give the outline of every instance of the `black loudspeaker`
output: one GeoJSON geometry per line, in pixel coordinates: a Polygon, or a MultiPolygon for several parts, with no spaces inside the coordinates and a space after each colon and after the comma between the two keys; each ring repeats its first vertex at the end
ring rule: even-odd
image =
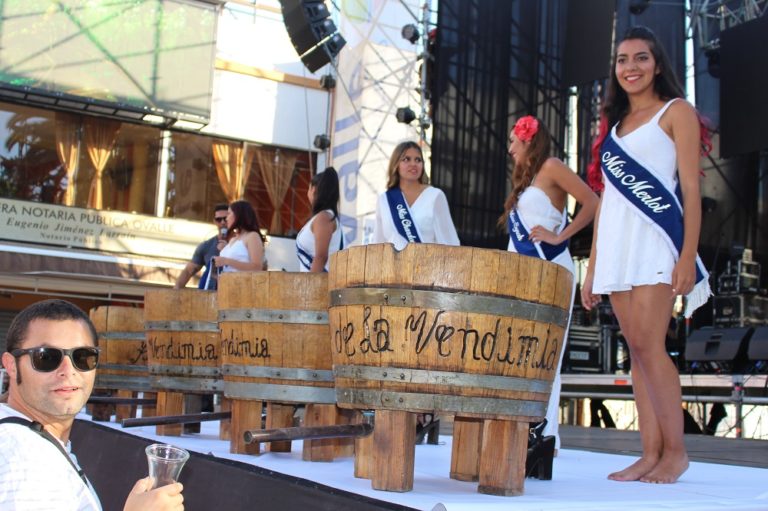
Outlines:
{"type": "Polygon", "coordinates": [[[768,372],[768,327],[759,327],[755,329],[750,340],[747,352],[747,356],[752,365],[752,370],[763,373],[768,372]]]}
{"type": "Polygon", "coordinates": [[[692,370],[704,372],[741,371],[746,367],[746,343],[753,332],[752,328],[747,327],[741,328],[715,328],[707,327],[695,331],[687,338],[685,350],[685,358],[692,370]]]}
{"type": "Polygon", "coordinates": [[[566,23],[566,36],[563,50],[564,54],[563,83],[567,86],[583,84],[595,80],[607,77],[610,71],[613,22],[616,5],[616,0],[569,0],[566,23]]]}
{"type": "Polygon", "coordinates": [[[302,61],[309,70],[314,72],[330,62],[339,52],[346,42],[338,32],[336,26],[329,17],[330,14],[323,0],[280,0],[285,25],[292,43],[302,61]],[[317,46],[320,42],[326,40],[321,46],[317,46]]]}
{"type": "Polygon", "coordinates": [[[768,16],[764,16],[722,31],[720,39],[720,82],[721,156],[725,158],[768,148],[768,68],[765,64],[768,60],[768,16]]]}

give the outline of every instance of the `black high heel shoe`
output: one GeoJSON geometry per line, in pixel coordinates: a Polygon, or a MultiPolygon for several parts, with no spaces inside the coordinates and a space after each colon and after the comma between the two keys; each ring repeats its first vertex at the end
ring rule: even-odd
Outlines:
{"type": "Polygon", "coordinates": [[[546,424],[546,419],[540,423],[532,425],[529,431],[528,447],[526,461],[526,477],[530,477],[542,480],[552,480],[552,470],[555,447],[555,436],[543,436],[543,431],[546,424]]]}
{"type": "Polygon", "coordinates": [[[415,445],[423,444],[425,436],[427,439],[427,443],[431,445],[438,445],[439,437],[439,419],[435,419],[433,414],[424,414],[425,419],[429,416],[429,421],[424,424],[417,423],[416,431],[415,445]]]}

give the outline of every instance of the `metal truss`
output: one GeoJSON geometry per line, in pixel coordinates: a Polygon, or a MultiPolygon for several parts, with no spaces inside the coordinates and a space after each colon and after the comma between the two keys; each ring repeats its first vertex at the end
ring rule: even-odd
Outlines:
{"type": "Polygon", "coordinates": [[[719,38],[720,32],[745,22],[760,18],[768,12],[768,0],[691,0],[688,15],[687,37],[697,36],[699,45],[704,50],[715,50],[719,48],[720,42],[719,38]]]}

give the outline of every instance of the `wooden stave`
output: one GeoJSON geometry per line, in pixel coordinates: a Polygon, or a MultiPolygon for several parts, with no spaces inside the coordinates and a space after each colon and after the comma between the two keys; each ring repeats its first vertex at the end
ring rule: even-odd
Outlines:
{"type": "MultiPolygon", "coordinates": [[[[327,275],[319,274],[282,272],[239,272],[221,276],[219,286],[219,318],[221,330],[221,347],[225,397],[243,400],[330,404],[335,402],[335,397],[330,350],[328,346],[327,294],[327,275]],[[276,360],[268,365],[259,357],[233,350],[232,340],[253,342],[253,339],[267,340],[271,359],[276,360]],[[303,346],[296,357],[292,355],[290,343],[293,339],[303,339],[303,346]],[[327,355],[319,350],[327,348],[327,355]],[[259,295],[259,289],[267,291],[259,295]]],[[[247,344],[248,349],[256,350],[255,345],[247,344]]]]}

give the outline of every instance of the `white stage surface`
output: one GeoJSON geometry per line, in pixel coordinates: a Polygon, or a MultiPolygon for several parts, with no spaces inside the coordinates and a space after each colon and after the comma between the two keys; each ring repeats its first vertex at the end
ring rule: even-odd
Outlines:
{"type": "MultiPolygon", "coordinates": [[[[448,477],[452,436],[440,435],[440,445],[416,445],[414,488],[412,492],[398,493],[372,490],[369,480],[353,478],[353,458],[344,458],[328,463],[309,463],[301,460],[301,441],[294,441],[292,453],[267,453],[256,456],[229,454],[229,443],[218,439],[219,422],[203,422],[200,434],[169,437],[154,434],[155,427],[130,428],[124,429],[117,424],[99,422],[103,425],[145,438],[172,444],[200,453],[247,463],[282,473],[314,481],[328,486],[417,509],[431,511],[559,510],[622,511],[675,509],[695,511],[716,510],[768,511],[768,469],[694,462],[678,483],[670,485],[656,485],[637,482],[623,483],[606,480],[607,473],[628,466],[636,457],[566,449],[561,450],[554,462],[552,482],[526,478],[524,495],[515,497],[497,497],[477,493],[477,484],[452,480],[448,477]]],[[[90,420],[90,416],[81,413],[80,419],[90,420]]]]}

